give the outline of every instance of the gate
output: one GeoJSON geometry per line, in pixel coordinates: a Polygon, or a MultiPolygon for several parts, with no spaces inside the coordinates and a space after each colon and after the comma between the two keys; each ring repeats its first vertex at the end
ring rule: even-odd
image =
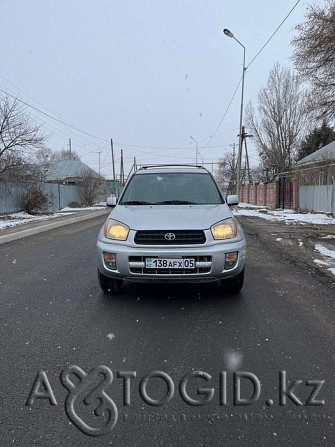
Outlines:
{"type": "Polygon", "coordinates": [[[291,209],[293,206],[293,185],[291,177],[291,174],[287,173],[285,174],[281,174],[279,177],[279,207],[285,209],[291,209]]]}

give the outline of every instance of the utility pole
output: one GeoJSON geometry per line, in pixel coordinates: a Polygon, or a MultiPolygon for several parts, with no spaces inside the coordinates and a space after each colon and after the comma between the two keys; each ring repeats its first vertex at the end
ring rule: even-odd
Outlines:
{"type": "Polygon", "coordinates": [[[121,149],[121,153],[120,168],[120,186],[123,186],[124,182],[124,173],[123,156],[123,149],[121,149]]]}
{"type": "Polygon", "coordinates": [[[245,131],[245,126],[242,126],[242,143],[244,140],[245,150],[246,162],[246,166],[248,177],[248,182],[250,185],[252,181],[251,178],[250,168],[249,159],[247,147],[247,141],[246,139],[250,137],[253,137],[253,135],[247,134],[245,131]]]}
{"type": "Polygon", "coordinates": [[[69,151],[70,159],[72,159],[72,154],[71,149],[72,151],[71,146],[71,138],[69,138],[69,151]]]}
{"type": "Polygon", "coordinates": [[[246,169],[248,181],[248,184],[250,184],[252,183],[251,178],[250,167],[249,163],[249,159],[247,147],[247,141],[246,139],[247,135],[245,135],[244,142],[245,147],[246,161],[246,169]]]}
{"type": "Polygon", "coordinates": [[[101,165],[100,161],[101,151],[98,151],[99,163],[99,180],[101,176],[101,165]]]}
{"type": "Polygon", "coordinates": [[[116,197],[116,186],[115,181],[116,183],[115,174],[115,167],[114,154],[113,141],[111,138],[111,147],[112,159],[113,177],[113,188],[112,192],[116,197]]]}
{"type": "Polygon", "coordinates": [[[232,160],[233,168],[233,174],[235,180],[236,177],[236,173],[235,156],[236,156],[235,151],[237,145],[235,144],[237,143],[234,143],[229,146],[232,147],[233,151],[233,162],[232,160]]]}
{"type": "Polygon", "coordinates": [[[195,162],[197,166],[198,160],[198,141],[196,140],[191,136],[190,137],[196,144],[196,149],[195,162]]]}

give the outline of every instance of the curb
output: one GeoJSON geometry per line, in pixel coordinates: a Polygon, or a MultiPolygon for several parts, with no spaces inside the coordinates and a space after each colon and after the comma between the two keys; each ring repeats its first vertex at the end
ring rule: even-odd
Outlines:
{"type": "Polygon", "coordinates": [[[27,237],[50,230],[58,228],[64,226],[76,223],[109,214],[110,211],[106,210],[95,212],[82,216],[74,217],[64,220],[58,222],[54,222],[43,225],[39,227],[18,231],[18,232],[2,236],[0,236],[0,245],[27,237]]]}

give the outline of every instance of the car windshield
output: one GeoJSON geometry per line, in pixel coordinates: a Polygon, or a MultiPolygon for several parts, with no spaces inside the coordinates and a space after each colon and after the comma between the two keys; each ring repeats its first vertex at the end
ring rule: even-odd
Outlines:
{"type": "Polygon", "coordinates": [[[134,175],[124,192],[120,202],[121,205],[144,205],[148,204],[153,205],[179,205],[192,204],[196,205],[205,204],[220,204],[224,202],[216,184],[210,174],[206,173],[149,173],[145,174],[134,175]]]}

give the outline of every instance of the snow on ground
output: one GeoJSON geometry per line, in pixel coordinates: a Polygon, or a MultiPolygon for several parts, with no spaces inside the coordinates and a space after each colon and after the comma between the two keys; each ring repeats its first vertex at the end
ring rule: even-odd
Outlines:
{"type": "Polygon", "coordinates": [[[305,213],[297,213],[292,210],[272,210],[262,207],[251,206],[248,204],[240,203],[237,210],[233,211],[234,215],[239,216],[258,217],[266,220],[277,221],[282,221],[286,223],[295,223],[306,224],[306,223],[322,225],[335,224],[335,218],[330,217],[324,214],[318,213],[319,214],[305,213]],[[251,209],[240,208],[245,206],[251,209]]]}
{"type": "MultiPolygon", "coordinates": [[[[325,247],[321,244],[316,244],[315,246],[315,250],[319,252],[321,255],[331,259],[330,264],[327,262],[316,259],[312,260],[317,264],[322,265],[327,265],[327,266],[331,265],[334,260],[335,262],[335,250],[332,250],[325,247]]],[[[335,268],[331,267],[326,270],[329,270],[335,277],[335,268]]]]}
{"type": "Polygon", "coordinates": [[[330,265],[326,262],[318,259],[314,259],[313,262],[319,265],[323,265],[328,266],[330,265]]]}
{"type": "Polygon", "coordinates": [[[266,209],[266,207],[252,204],[243,202],[239,202],[239,207],[245,208],[256,209],[266,209]]]}
{"type": "Polygon", "coordinates": [[[319,251],[321,254],[327,257],[329,257],[335,260],[335,250],[332,250],[327,248],[320,244],[316,244],[315,246],[315,250],[319,251]]]}
{"type": "Polygon", "coordinates": [[[106,202],[101,202],[90,207],[76,208],[66,207],[60,210],[61,211],[56,213],[45,215],[31,215],[25,212],[21,212],[9,214],[0,217],[0,231],[5,228],[12,227],[19,225],[22,225],[27,223],[41,221],[51,219],[56,217],[65,216],[81,211],[100,210],[106,206],[106,202]]]}
{"type": "Polygon", "coordinates": [[[85,207],[81,207],[77,208],[67,207],[61,209],[60,212],[64,212],[67,213],[73,211],[77,212],[78,211],[84,211],[95,210],[99,210],[106,206],[106,202],[101,202],[94,205],[95,206],[85,207]]]}
{"type": "Polygon", "coordinates": [[[2,219],[0,218],[0,230],[5,228],[12,227],[25,224],[30,222],[34,222],[46,220],[57,217],[67,215],[70,213],[58,213],[47,215],[31,215],[25,212],[17,212],[19,213],[14,213],[7,215],[2,219]]]}

